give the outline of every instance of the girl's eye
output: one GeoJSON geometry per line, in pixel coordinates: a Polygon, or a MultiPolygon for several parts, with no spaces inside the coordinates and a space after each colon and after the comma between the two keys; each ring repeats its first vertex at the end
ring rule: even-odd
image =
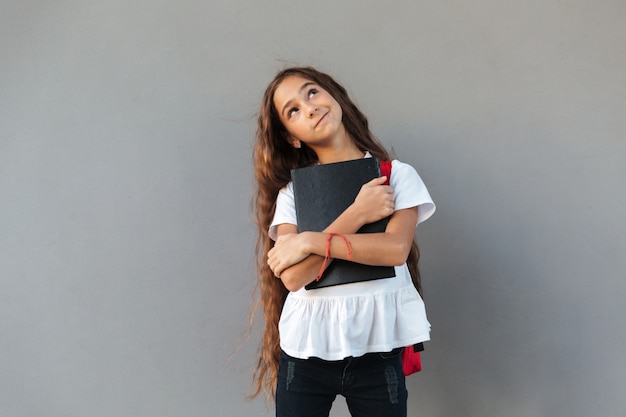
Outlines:
{"type": "Polygon", "coordinates": [[[309,89],[308,96],[309,98],[313,96],[318,93],[318,90],[314,88],[310,90],[309,89]]]}
{"type": "Polygon", "coordinates": [[[298,109],[294,107],[294,108],[289,109],[287,113],[287,117],[290,118],[298,111],[298,109]]]}

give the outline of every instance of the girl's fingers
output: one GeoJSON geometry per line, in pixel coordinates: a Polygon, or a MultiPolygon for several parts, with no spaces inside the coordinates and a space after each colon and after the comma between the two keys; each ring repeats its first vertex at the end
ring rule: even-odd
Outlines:
{"type": "Polygon", "coordinates": [[[279,278],[282,271],[283,270],[279,269],[279,264],[272,258],[268,258],[268,265],[276,277],[279,278]]]}
{"type": "Polygon", "coordinates": [[[380,177],[374,178],[367,183],[365,184],[371,185],[375,185],[382,184],[386,181],[386,177],[384,176],[382,177],[380,177]]]}

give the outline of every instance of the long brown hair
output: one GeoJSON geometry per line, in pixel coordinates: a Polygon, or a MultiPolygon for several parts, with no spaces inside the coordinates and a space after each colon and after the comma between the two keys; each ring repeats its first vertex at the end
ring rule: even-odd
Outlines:
{"type": "MultiPolygon", "coordinates": [[[[288,133],[281,121],[273,103],[274,92],[285,78],[296,75],[316,83],[325,90],[340,104],[343,114],[342,121],[346,130],[360,151],[368,152],[382,160],[390,160],[390,155],[369,130],[367,118],[357,107],[349,97],[347,91],[330,76],[310,67],[292,67],[280,71],[266,89],[259,114],[253,157],[256,181],[254,205],[257,227],[256,262],[259,279],[258,284],[259,300],[254,304],[253,313],[262,305],[265,322],[264,332],[260,347],[259,359],[254,375],[255,387],[252,397],[256,397],[263,389],[269,398],[273,398],[277,379],[280,352],[278,322],[288,291],[267,265],[267,253],[273,246],[273,242],[269,235],[269,228],[274,216],[278,191],[290,182],[290,170],[309,165],[317,160],[316,154],[303,143],[300,149],[293,148],[289,142],[288,133]]],[[[414,240],[407,262],[415,286],[421,294],[420,278],[418,269],[419,251],[414,240]]]]}

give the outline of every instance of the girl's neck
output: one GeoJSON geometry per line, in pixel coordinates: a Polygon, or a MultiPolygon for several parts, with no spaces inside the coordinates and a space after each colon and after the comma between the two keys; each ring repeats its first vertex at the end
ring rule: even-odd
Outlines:
{"type": "Polygon", "coordinates": [[[346,152],[336,151],[321,152],[319,151],[317,152],[318,160],[320,164],[325,164],[345,161],[358,159],[362,159],[365,155],[365,153],[357,149],[356,150],[344,151],[346,152]]]}
{"type": "Polygon", "coordinates": [[[326,148],[319,148],[315,150],[318,160],[320,164],[325,164],[345,161],[349,160],[362,159],[366,153],[357,148],[355,144],[350,140],[345,146],[339,147],[335,146],[326,148]]]}

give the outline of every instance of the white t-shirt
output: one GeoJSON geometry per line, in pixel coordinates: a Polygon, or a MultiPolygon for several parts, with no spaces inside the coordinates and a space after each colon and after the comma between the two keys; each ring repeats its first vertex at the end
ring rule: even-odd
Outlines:
{"type": "MultiPolygon", "coordinates": [[[[310,290],[303,288],[298,291],[288,293],[279,322],[280,346],[290,356],[303,359],[317,357],[326,360],[339,360],[350,356],[357,357],[370,352],[386,352],[398,347],[409,346],[430,339],[430,324],[427,319],[423,301],[414,287],[406,264],[395,268],[396,277],[347,284],[310,290]]],[[[390,183],[394,191],[396,210],[419,206],[417,224],[429,218],[435,212],[435,206],[423,182],[413,167],[394,159],[390,183]]],[[[275,240],[278,225],[287,223],[297,225],[292,182],[279,191],[276,207],[276,212],[269,231],[270,237],[275,240]]]]}

